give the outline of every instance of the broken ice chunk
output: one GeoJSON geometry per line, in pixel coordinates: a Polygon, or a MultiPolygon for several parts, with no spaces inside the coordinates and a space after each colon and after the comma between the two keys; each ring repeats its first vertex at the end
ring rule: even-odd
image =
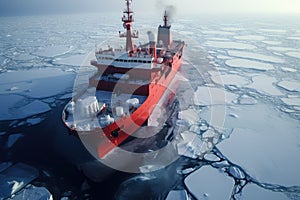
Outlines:
{"type": "Polygon", "coordinates": [[[32,185],[31,186],[23,190],[19,193],[14,196],[13,199],[14,200],[33,200],[37,199],[42,200],[52,200],[53,198],[50,192],[44,187],[36,187],[32,185]]]}
{"type": "Polygon", "coordinates": [[[240,199],[242,200],[255,199],[264,199],[281,200],[287,200],[291,199],[289,198],[285,195],[284,194],[279,192],[275,192],[271,190],[267,190],[260,187],[256,185],[252,184],[247,184],[243,190],[242,195],[240,199]]]}
{"type": "Polygon", "coordinates": [[[239,179],[243,179],[245,178],[245,174],[240,170],[241,169],[235,166],[231,166],[229,169],[229,173],[235,178],[239,179]]]}
{"type": "Polygon", "coordinates": [[[6,148],[11,148],[20,138],[24,137],[23,134],[13,134],[9,136],[6,146],[8,147],[6,148]]]}
{"type": "Polygon", "coordinates": [[[230,199],[231,194],[234,183],[233,179],[230,178],[226,176],[219,171],[215,169],[210,166],[204,166],[195,172],[189,175],[184,181],[185,184],[189,190],[197,199],[201,199],[209,197],[209,199],[230,199]]]}
{"type": "Polygon", "coordinates": [[[182,140],[177,144],[177,150],[179,155],[182,155],[193,159],[198,158],[201,154],[200,150],[202,145],[203,145],[203,141],[201,141],[200,137],[197,135],[188,131],[184,131],[186,132],[181,133],[182,140]]]}
{"type": "Polygon", "coordinates": [[[188,196],[187,192],[184,190],[173,190],[171,191],[170,191],[166,199],[167,200],[189,200],[190,198],[188,196]]]}
{"type": "Polygon", "coordinates": [[[21,163],[17,163],[0,173],[0,199],[7,198],[19,191],[38,176],[38,171],[34,168],[28,165],[21,163]]]}

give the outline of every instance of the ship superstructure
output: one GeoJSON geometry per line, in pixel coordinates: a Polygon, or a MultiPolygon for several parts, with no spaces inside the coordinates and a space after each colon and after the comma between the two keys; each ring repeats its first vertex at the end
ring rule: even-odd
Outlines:
{"type": "Polygon", "coordinates": [[[100,159],[110,152],[114,147],[118,146],[142,126],[147,126],[149,117],[162,97],[177,73],[181,65],[184,46],[184,42],[179,40],[172,40],[171,29],[171,25],[169,25],[167,12],[164,13],[163,24],[158,27],[157,42],[153,33],[149,31],[148,34],[149,41],[145,44],[135,45],[133,39],[139,37],[139,32],[134,30],[132,26],[134,21],[131,0],[126,0],[126,6],[121,19],[126,32],[119,32],[119,37],[124,37],[126,40],[125,46],[120,48],[97,49],[95,53],[96,59],[91,61],[91,65],[97,67],[97,73],[89,79],[89,89],[83,95],[78,98],[73,98],[71,102],[67,105],[63,113],[63,120],[68,127],[79,134],[94,134],[99,135],[97,144],[98,152],[100,159]]]}

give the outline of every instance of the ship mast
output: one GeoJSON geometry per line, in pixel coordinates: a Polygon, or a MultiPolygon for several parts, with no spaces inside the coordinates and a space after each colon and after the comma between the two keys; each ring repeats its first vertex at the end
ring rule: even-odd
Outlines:
{"type": "Polygon", "coordinates": [[[137,37],[137,33],[133,33],[132,28],[132,23],[134,22],[133,13],[131,6],[132,0],[125,0],[126,2],[126,7],[123,13],[124,13],[122,18],[122,22],[124,22],[124,27],[126,30],[126,34],[123,34],[119,36],[122,37],[126,37],[126,51],[129,52],[133,51],[134,49],[134,44],[132,39],[133,37],[137,37]]]}
{"type": "Polygon", "coordinates": [[[168,17],[167,12],[165,9],[164,17],[163,21],[164,19],[164,27],[167,27],[168,25],[168,17]]]}

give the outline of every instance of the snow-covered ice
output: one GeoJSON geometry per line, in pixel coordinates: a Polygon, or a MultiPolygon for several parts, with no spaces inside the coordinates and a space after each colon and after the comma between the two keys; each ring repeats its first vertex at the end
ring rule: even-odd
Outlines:
{"type": "Polygon", "coordinates": [[[210,166],[204,166],[188,176],[185,180],[185,184],[191,193],[198,199],[230,199],[231,193],[234,183],[233,179],[230,178],[216,169],[215,169],[210,166]]]}
{"type": "Polygon", "coordinates": [[[60,45],[52,45],[54,46],[49,46],[37,49],[36,52],[33,53],[36,55],[46,57],[53,57],[66,54],[67,53],[71,50],[70,46],[60,45]]]}
{"type": "Polygon", "coordinates": [[[187,192],[184,190],[174,190],[170,191],[166,198],[166,200],[189,200],[189,198],[187,192]]]}
{"type": "Polygon", "coordinates": [[[300,59],[300,51],[289,51],[291,52],[286,52],[285,54],[291,57],[297,58],[300,59]]]}
{"type": "Polygon", "coordinates": [[[211,79],[217,84],[222,85],[231,85],[242,86],[246,85],[250,83],[250,81],[243,77],[238,75],[228,74],[222,74],[218,72],[214,71],[211,71],[207,72],[211,75],[211,79]]]}
{"type": "Polygon", "coordinates": [[[300,184],[300,174],[297,172],[300,167],[300,157],[298,156],[300,152],[299,145],[300,140],[298,136],[299,128],[299,123],[294,119],[288,118],[287,114],[283,114],[268,105],[258,104],[234,110],[239,115],[239,119],[235,119],[234,121],[226,120],[225,127],[234,127],[234,130],[229,139],[220,142],[217,146],[220,150],[229,160],[243,168],[259,181],[270,183],[282,184],[287,186],[298,185],[300,184]]]}
{"type": "Polygon", "coordinates": [[[230,104],[238,97],[235,94],[228,92],[221,88],[217,88],[200,86],[201,87],[198,87],[196,92],[195,93],[194,101],[196,105],[206,106],[213,105],[219,105],[230,104]]]}
{"type": "Polygon", "coordinates": [[[265,37],[260,35],[244,35],[242,36],[234,36],[235,39],[251,41],[255,40],[260,41],[265,39],[265,37]]]}
{"type": "Polygon", "coordinates": [[[278,83],[278,86],[283,88],[291,92],[295,91],[300,92],[300,81],[282,81],[278,83]]]}
{"type": "Polygon", "coordinates": [[[260,70],[264,71],[273,70],[274,68],[274,66],[272,64],[266,63],[255,61],[244,59],[230,59],[232,60],[228,60],[225,62],[227,66],[235,68],[242,68],[249,69],[260,70]]]}
{"type": "Polygon", "coordinates": [[[258,92],[270,95],[278,96],[279,95],[283,95],[283,94],[280,90],[276,88],[275,83],[277,82],[276,78],[265,75],[256,75],[258,76],[253,76],[252,81],[254,82],[246,87],[252,88],[258,91],[258,92]]]}
{"type": "Polygon", "coordinates": [[[294,98],[296,97],[290,98],[281,98],[282,101],[286,104],[290,106],[300,106],[300,96],[297,98],[298,97],[294,98]]]}
{"type": "Polygon", "coordinates": [[[268,200],[266,199],[273,200],[290,200],[284,193],[267,190],[256,185],[252,184],[247,184],[243,190],[242,195],[240,199],[243,200],[250,200],[259,199],[263,199],[268,200]]]}
{"type": "Polygon", "coordinates": [[[0,199],[3,199],[8,198],[13,194],[14,194],[19,191],[23,188],[33,180],[38,177],[38,170],[28,165],[21,163],[17,163],[4,171],[0,173],[0,199]]]}
{"type": "Polygon", "coordinates": [[[27,187],[23,190],[15,195],[12,199],[15,200],[49,200],[53,200],[53,197],[51,193],[44,187],[36,187],[32,185],[29,185],[31,186],[27,187]]]}
{"type": "Polygon", "coordinates": [[[228,50],[228,54],[231,56],[243,58],[250,59],[260,60],[263,61],[277,63],[284,63],[284,60],[280,58],[274,56],[270,56],[258,53],[249,52],[241,51],[230,50],[229,52],[228,50]]]}
{"type": "Polygon", "coordinates": [[[208,41],[204,43],[204,46],[207,46],[216,48],[233,49],[238,49],[242,50],[249,49],[254,49],[257,47],[255,46],[250,44],[234,42],[220,41],[208,41]]]}
{"type": "Polygon", "coordinates": [[[51,109],[48,104],[38,100],[35,100],[31,102],[27,102],[26,98],[23,97],[18,95],[1,95],[1,100],[2,100],[0,108],[1,110],[0,116],[0,120],[5,120],[20,119],[31,116],[37,114],[46,112],[51,110],[51,109]],[[12,97],[17,97],[13,99],[12,98],[12,97]]]}

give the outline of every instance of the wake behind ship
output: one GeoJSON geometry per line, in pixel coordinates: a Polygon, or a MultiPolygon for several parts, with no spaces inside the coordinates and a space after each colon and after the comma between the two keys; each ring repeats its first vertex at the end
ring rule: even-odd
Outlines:
{"type": "Polygon", "coordinates": [[[119,32],[119,36],[126,39],[125,47],[117,48],[110,47],[106,49],[97,49],[95,53],[96,60],[91,60],[91,65],[97,67],[97,73],[89,79],[89,87],[85,93],[72,99],[66,106],[63,112],[62,119],[66,126],[75,133],[82,135],[93,134],[97,136],[96,146],[98,157],[103,158],[112,150],[117,146],[120,146],[127,138],[135,133],[139,128],[153,124],[151,115],[155,115],[153,112],[160,101],[165,98],[164,106],[169,106],[172,102],[172,96],[165,97],[172,82],[181,65],[183,52],[185,44],[182,40],[172,40],[171,27],[168,22],[167,11],[164,15],[164,23],[158,27],[157,42],[152,32],[148,32],[149,42],[144,44],[135,45],[133,39],[139,37],[139,32],[132,29],[132,24],[134,21],[131,0],[126,0],[126,8],[123,13],[122,21],[126,32],[119,32]]]}

